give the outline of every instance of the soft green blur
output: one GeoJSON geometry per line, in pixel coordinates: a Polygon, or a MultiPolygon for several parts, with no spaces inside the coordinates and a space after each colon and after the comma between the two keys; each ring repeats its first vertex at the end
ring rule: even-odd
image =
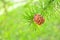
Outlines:
{"type": "MultiPolygon", "coordinates": [[[[34,1],[30,0],[27,0],[27,3],[25,5],[21,6],[19,6],[19,7],[15,9],[10,12],[6,11],[8,10],[4,11],[4,14],[2,15],[0,15],[0,40],[60,40],[60,0],[56,0],[52,1],[48,0],[36,0],[38,1],[32,0],[34,1]],[[33,20],[34,14],[40,14],[45,18],[45,22],[41,25],[37,25],[36,22],[35,24],[33,20]]],[[[14,5],[14,3],[10,3],[12,4],[10,6],[14,5]]],[[[8,1],[6,5],[10,4],[9,3],[8,1]]],[[[9,7],[8,5],[7,8],[9,7]]],[[[2,8],[3,10],[3,7],[2,8]]]]}

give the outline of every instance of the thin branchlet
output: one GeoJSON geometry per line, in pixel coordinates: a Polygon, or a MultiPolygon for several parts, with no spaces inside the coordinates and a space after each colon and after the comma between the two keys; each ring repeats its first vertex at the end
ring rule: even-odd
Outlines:
{"type": "Polygon", "coordinates": [[[46,7],[50,7],[48,6],[55,0],[50,0],[47,5],[43,8],[44,10],[48,8],[46,7]]]}

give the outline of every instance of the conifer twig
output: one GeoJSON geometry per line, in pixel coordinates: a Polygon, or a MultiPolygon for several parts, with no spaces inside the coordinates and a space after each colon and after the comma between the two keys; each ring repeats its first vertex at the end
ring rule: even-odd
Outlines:
{"type": "Polygon", "coordinates": [[[50,0],[47,5],[43,8],[44,10],[55,0],[50,0]]]}

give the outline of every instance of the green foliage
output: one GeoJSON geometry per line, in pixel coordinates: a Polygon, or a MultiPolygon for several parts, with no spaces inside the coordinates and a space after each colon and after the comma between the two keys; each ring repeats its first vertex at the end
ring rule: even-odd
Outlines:
{"type": "Polygon", "coordinates": [[[6,15],[2,15],[0,18],[0,40],[4,40],[2,39],[9,40],[60,40],[60,30],[59,32],[60,28],[59,29],[60,25],[60,7],[59,0],[49,1],[51,0],[40,0],[38,1],[33,3],[33,2],[28,3],[25,5],[21,7],[19,7],[11,12],[8,13],[6,17],[6,15]],[[35,14],[40,14],[45,18],[45,22],[41,25],[36,25],[38,24],[34,23],[33,18],[35,14]],[[43,3],[44,1],[44,5],[43,3]]]}

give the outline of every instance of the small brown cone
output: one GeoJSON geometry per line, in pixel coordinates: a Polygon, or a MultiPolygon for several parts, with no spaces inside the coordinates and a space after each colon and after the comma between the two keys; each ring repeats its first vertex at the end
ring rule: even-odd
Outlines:
{"type": "Polygon", "coordinates": [[[33,19],[35,23],[39,25],[43,24],[45,20],[44,19],[41,15],[37,14],[36,13],[33,19]]]}

